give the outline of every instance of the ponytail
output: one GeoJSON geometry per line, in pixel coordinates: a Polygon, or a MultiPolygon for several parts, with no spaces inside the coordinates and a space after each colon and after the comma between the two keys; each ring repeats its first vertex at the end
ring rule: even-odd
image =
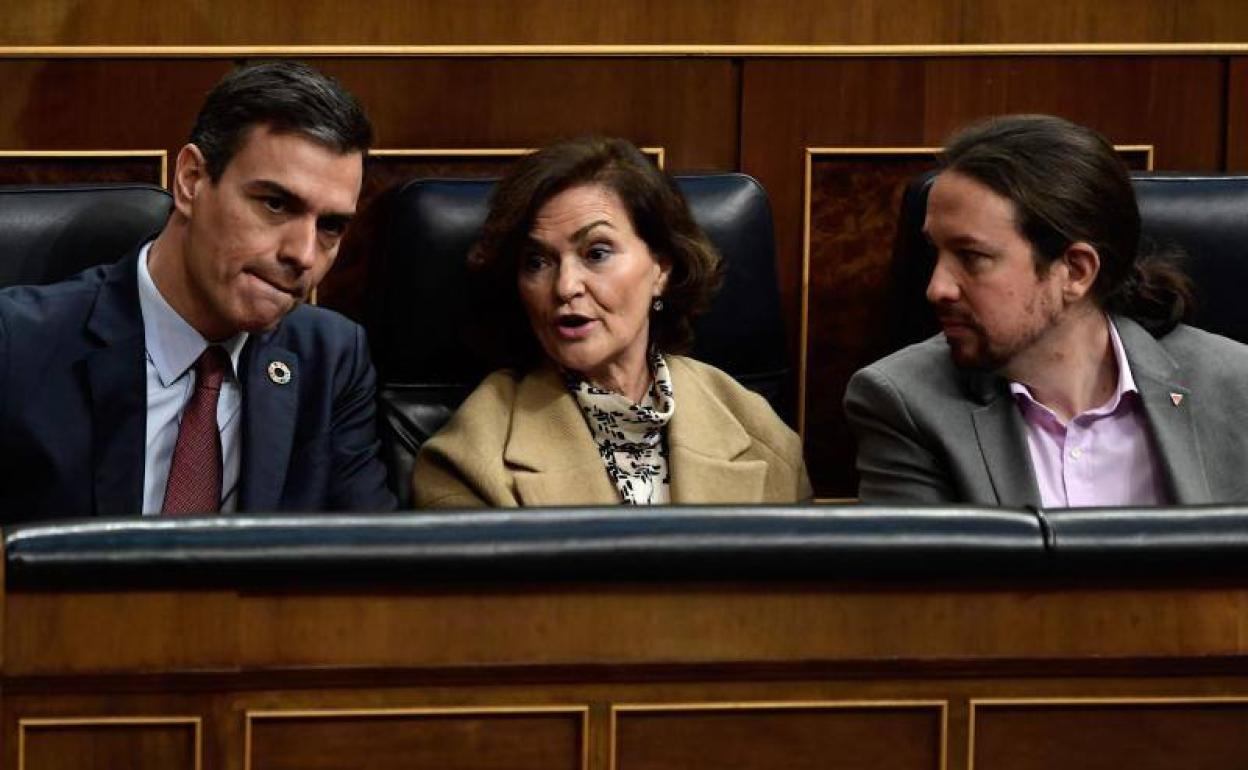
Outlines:
{"type": "Polygon", "coordinates": [[[1181,249],[1174,247],[1158,249],[1149,244],[1141,252],[1125,277],[1101,302],[1107,311],[1127,316],[1138,322],[1155,337],[1161,337],[1173,329],[1177,324],[1189,321],[1194,313],[1194,293],[1192,281],[1179,264],[1184,255],[1181,249]]]}

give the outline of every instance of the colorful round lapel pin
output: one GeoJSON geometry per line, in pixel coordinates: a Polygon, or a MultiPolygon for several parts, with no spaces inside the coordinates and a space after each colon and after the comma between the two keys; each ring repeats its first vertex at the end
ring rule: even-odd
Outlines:
{"type": "Polygon", "coordinates": [[[292,375],[290,367],[284,362],[275,360],[269,363],[267,369],[268,376],[272,382],[278,385],[283,385],[287,384],[291,381],[292,375]]]}

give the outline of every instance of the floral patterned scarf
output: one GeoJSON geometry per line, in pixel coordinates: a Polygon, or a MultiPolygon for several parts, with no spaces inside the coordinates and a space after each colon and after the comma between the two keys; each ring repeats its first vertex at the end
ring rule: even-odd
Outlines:
{"type": "Polygon", "coordinates": [[[569,372],[565,374],[567,387],[576,400],[584,416],[610,479],[614,482],[624,504],[633,505],[665,504],[670,501],[670,478],[664,429],[674,413],[674,397],[669,370],[658,350],[650,352],[650,364],[654,383],[639,405],[621,394],[595,387],[578,374],[569,372]]]}

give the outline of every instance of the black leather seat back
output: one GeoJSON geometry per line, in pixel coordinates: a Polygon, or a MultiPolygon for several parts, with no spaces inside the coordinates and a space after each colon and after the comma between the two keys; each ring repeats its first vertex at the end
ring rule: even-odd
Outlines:
{"type": "Polygon", "coordinates": [[[1239,292],[1248,284],[1248,176],[1137,173],[1133,175],[1145,235],[1157,248],[1175,244],[1186,253],[1182,265],[1195,284],[1196,305],[1193,326],[1248,343],[1248,308],[1239,292]]]}
{"type": "MultiPolygon", "coordinates": [[[[1248,343],[1248,308],[1237,293],[1248,281],[1248,176],[1135,172],[1131,173],[1141,211],[1144,248],[1177,246],[1185,253],[1181,264],[1194,281],[1197,304],[1192,325],[1248,343]]],[[[929,172],[910,181],[903,198],[893,256],[890,311],[890,330],[894,349],[917,342],[939,331],[924,294],[934,266],[935,252],[922,235],[928,191],[937,172],[929,172]]]]}
{"type": "MultiPolygon", "coordinates": [[[[410,468],[418,447],[440,427],[489,370],[488,363],[476,357],[464,336],[474,313],[467,290],[466,257],[486,218],[493,180],[412,180],[398,189],[391,200],[392,218],[386,246],[386,275],[381,292],[383,307],[373,314],[370,333],[381,378],[387,457],[400,499],[408,499],[410,468]]],[[[696,219],[725,258],[725,283],[708,314],[698,321],[693,356],[719,367],[766,397],[784,418],[792,416],[786,393],[789,371],[776,275],[770,205],[765,192],[755,180],[740,173],[676,178],[696,219]]]]}
{"type": "Polygon", "coordinates": [[[165,189],[145,184],[0,186],[0,287],[15,285],[39,285],[57,282],[91,266],[110,263],[122,257],[145,237],[158,231],[164,224],[172,208],[172,197],[165,189]]]}

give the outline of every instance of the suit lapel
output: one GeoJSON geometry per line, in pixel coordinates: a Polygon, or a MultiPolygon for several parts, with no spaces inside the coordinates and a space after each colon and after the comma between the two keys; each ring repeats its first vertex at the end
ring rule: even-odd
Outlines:
{"type": "Polygon", "coordinates": [[[138,299],[137,250],[109,270],[87,321],[86,328],[102,345],[84,358],[86,380],[93,417],[93,478],[96,515],[132,515],[142,508],[145,459],[146,419],[145,345],[141,312],[138,299]]]}
{"type": "Polygon", "coordinates": [[[520,504],[528,506],[557,505],[609,505],[619,503],[619,495],[606,474],[604,466],[575,400],[568,394],[557,371],[551,365],[544,365],[518,382],[510,434],[504,453],[504,461],[516,468],[515,478],[520,504]]]}
{"type": "Polygon", "coordinates": [[[1193,394],[1176,380],[1180,373],[1176,363],[1150,333],[1131,320],[1116,316],[1114,320],[1140,393],[1147,420],[1152,430],[1159,459],[1165,470],[1177,504],[1191,505],[1211,502],[1212,498],[1194,425],[1194,411],[1199,394],[1193,394]]]}
{"type": "Polygon", "coordinates": [[[672,503],[757,503],[763,500],[767,467],[764,461],[739,459],[750,447],[751,439],[735,416],[703,384],[696,373],[680,357],[670,356],[666,358],[672,378],[677,408],[668,427],[668,442],[672,503]]]}
{"type": "Polygon", "coordinates": [[[292,351],[273,342],[277,330],[258,338],[253,336],[245,347],[240,363],[242,393],[242,450],[238,510],[243,511],[272,511],[278,508],[285,485],[297,420],[299,401],[300,379],[303,374],[299,357],[292,351]],[[269,367],[276,362],[286,366],[290,373],[289,382],[283,383],[270,375],[269,367]]]}
{"type": "Polygon", "coordinates": [[[1021,419],[1014,401],[1001,390],[1002,380],[998,377],[981,374],[972,375],[972,389],[982,406],[972,409],[972,418],[980,451],[998,504],[1041,506],[1041,500],[1021,419]]]}

